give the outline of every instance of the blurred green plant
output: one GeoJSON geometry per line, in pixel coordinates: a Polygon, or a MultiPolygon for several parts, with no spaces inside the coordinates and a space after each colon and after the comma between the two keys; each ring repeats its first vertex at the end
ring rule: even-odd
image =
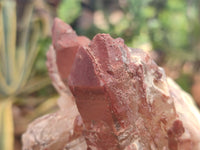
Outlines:
{"type": "Polygon", "coordinates": [[[58,7],[57,12],[58,17],[69,24],[73,22],[80,14],[81,8],[81,1],[79,0],[62,0],[58,7]]]}
{"type": "MultiPolygon", "coordinates": [[[[17,22],[16,0],[0,0],[0,99],[0,150],[13,150],[13,139],[14,135],[13,128],[12,105],[15,100],[16,100],[16,96],[22,92],[25,85],[30,75],[35,60],[40,48],[39,42],[46,37],[50,29],[50,25],[45,16],[36,15],[36,8],[39,4],[41,8],[45,4],[41,1],[29,1],[26,6],[22,18],[20,18],[20,22],[17,22]]],[[[42,84],[44,82],[39,82],[37,86],[42,84]]],[[[31,84],[31,89],[34,89],[33,84],[31,84]]],[[[30,90],[29,86],[24,88],[30,90]]],[[[41,81],[49,82],[46,79],[41,81]]]]}
{"type": "MultiPolygon", "coordinates": [[[[200,71],[194,67],[199,65],[200,57],[200,12],[200,1],[192,0],[188,0],[184,1],[180,0],[151,0],[145,1],[129,0],[129,8],[127,13],[131,13],[133,15],[132,20],[137,25],[136,29],[136,33],[139,33],[138,36],[132,36],[132,42],[133,46],[137,45],[138,39],[145,39],[146,35],[147,42],[151,43],[153,49],[156,51],[162,52],[165,56],[163,61],[161,62],[170,68],[178,64],[182,66],[187,62],[191,62],[193,65],[193,73],[200,71]]],[[[186,76],[181,70],[181,73],[177,80],[178,83],[185,91],[190,92],[192,76],[186,76]]]]}
{"type": "Polygon", "coordinates": [[[37,55],[39,48],[38,42],[44,35],[41,25],[42,21],[41,18],[37,17],[33,15],[34,8],[34,4],[30,3],[26,10],[25,15],[20,24],[20,28],[22,28],[21,33],[16,40],[17,34],[16,36],[17,30],[16,9],[16,5],[15,1],[11,0],[7,1],[8,0],[1,0],[0,19],[0,39],[1,37],[0,44],[0,61],[1,59],[0,68],[0,91],[1,95],[6,96],[15,95],[26,83],[37,55]]]}
{"type": "Polygon", "coordinates": [[[157,51],[162,51],[166,56],[167,62],[171,63],[175,62],[172,60],[178,59],[181,63],[186,60],[189,61],[195,61],[200,60],[200,43],[200,18],[199,12],[200,10],[200,1],[194,0],[187,0],[185,1],[179,0],[129,0],[125,1],[111,0],[113,2],[109,4],[109,2],[105,0],[100,1],[94,0],[93,3],[98,3],[98,7],[96,4],[92,10],[95,10],[94,15],[94,23],[86,34],[94,36],[97,32],[105,32],[110,34],[115,37],[119,36],[123,38],[129,46],[133,47],[137,47],[143,44],[148,43],[153,47],[151,48],[157,51]],[[121,17],[118,22],[112,23],[112,19],[121,17]],[[116,17],[111,15],[118,11],[122,13],[116,17]],[[95,17],[98,17],[96,11],[99,15],[99,20],[95,21],[95,17]],[[119,2],[124,4],[115,4],[119,2]]]}
{"type": "MultiPolygon", "coordinates": [[[[127,13],[131,13],[133,25],[137,26],[133,29],[134,33],[136,28],[137,35],[141,38],[147,35],[150,43],[151,43],[154,50],[162,51],[167,55],[168,62],[173,63],[177,58],[181,63],[186,60],[191,61],[195,61],[200,58],[199,51],[199,46],[197,49],[197,44],[200,40],[199,11],[199,2],[194,0],[183,1],[181,0],[152,0],[142,1],[132,0],[128,0],[129,4],[127,13]],[[195,38],[192,36],[196,35],[195,38]]],[[[132,39],[134,40],[134,36],[132,39]]]]}
{"type": "Polygon", "coordinates": [[[190,92],[190,88],[192,84],[192,80],[191,75],[182,73],[176,81],[185,91],[190,92]]]}

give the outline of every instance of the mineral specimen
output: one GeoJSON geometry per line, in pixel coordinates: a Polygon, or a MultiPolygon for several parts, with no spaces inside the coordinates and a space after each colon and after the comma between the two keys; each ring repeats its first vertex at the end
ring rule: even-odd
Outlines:
{"type": "MultiPolygon", "coordinates": [[[[170,78],[166,77],[164,70],[156,65],[156,64],[147,53],[141,50],[127,47],[121,38],[114,39],[107,34],[98,34],[93,38],[91,42],[85,37],[79,38],[71,28],[58,19],[55,19],[53,30],[53,46],[50,50],[49,55],[51,54],[55,61],[49,61],[53,59],[48,59],[49,68],[58,68],[57,71],[49,71],[54,84],[61,95],[70,95],[72,104],[71,106],[63,103],[62,108],[64,110],[70,109],[77,105],[78,111],[68,111],[63,113],[69,113],[65,118],[71,118],[71,116],[80,116],[81,121],[78,126],[73,122],[67,121],[66,126],[67,130],[60,124],[58,131],[52,129],[50,135],[56,135],[62,130],[64,134],[59,134],[62,141],[62,135],[66,135],[66,140],[61,142],[66,145],[71,142],[68,137],[69,130],[77,135],[74,139],[83,139],[82,146],[73,149],[110,150],[200,150],[200,114],[191,97],[179,88],[170,78]],[[68,88],[68,85],[72,93],[71,95],[68,88]],[[73,102],[73,95],[75,100],[73,102]]],[[[36,128],[40,121],[30,126],[26,134],[36,132],[31,130],[36,128]]],[[[43,132],[48,135],[44,128],[55,128],[59,127],[55,125],[47,125],[42,129],[37,132],[43,132]]],[[[29,138],[24,138],[23,142],[27,145],[29,138]]],[[[27,150],[33,147],[26,146],[27,150]]],[[[55,143],[61,144],[56,139],[55,143]]],[[[71,146],[67,146],[70,150],[71,146]]]]}
{"type": "Polygon", "coordinates": [[[86,46],[89,44],[90,40],[87,38],[83,36],[77,36],[75,32],[68,24],[64,24],[61,20],[57,19],[55,19],[55,20],[52,31],[53,36],[52,37],[52,41],[54,49],[56,49],[56,61],[58,70],[60,75],[62,79],[67,78],[74,60],[76,53],[81,46],[86,46]]]}
{"type": "Polygon", "coordinates": [[[84,136],[83,138],[82,131],[83,127],[82,120],[78,111],[73,97],[68,88],[63,83],[58,72],[56,61],[56,54],[52,46],[47,53],[47,65],[50,77],[54,86],[57,90],[61,97],[58,100],[58,105],[61,109],[55,113],[49,114],[39,118],[32,122],[29,126],[27,132],[23,135],[22,139],[23,143],[23,150],[65,150],[63,149],[72,150],[86,150],[87,148],[86,142],[84,136]]]}

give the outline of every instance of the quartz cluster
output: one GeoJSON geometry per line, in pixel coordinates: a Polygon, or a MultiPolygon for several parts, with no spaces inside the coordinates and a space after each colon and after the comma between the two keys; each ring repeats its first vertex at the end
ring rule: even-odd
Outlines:
{"type": "Polygon", "coordinates": [[[109,34],[97,34],[91,41],[87,38],[83,36],[78,36],[69,25],[56,18],[54,22],[52,38],[52,45],[47,54],[47,65],[53,84],[61,96],[58,101],[60,108],[58,112],[41,117],[30,124],[26,132],[23,136],[23,150],[39,149],[50,150],[60,150],[64,149],[75,150],[200,150],[200,114],[194,103],[192,98],[186,93],[172,80],[166,76],[164,70],[155,63],[147,53],[141,50],[127,47],[122,38],[113,39],[109,34]]]}

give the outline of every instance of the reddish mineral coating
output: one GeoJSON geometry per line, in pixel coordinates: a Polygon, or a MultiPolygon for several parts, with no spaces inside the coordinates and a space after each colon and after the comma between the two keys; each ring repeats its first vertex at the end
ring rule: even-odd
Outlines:
{"type": "Polygon", "coordinates": [[[67,149],[68,150],[86,150],[87,146],[84,138],[82,134],[83,127],[82,120],[78,111],[75,103],[74,98],[67,87],[63,83],[57,69],[56,60],[56,54],[54,48],[51,46],[47,54],[47,65],[50,77],[54,86],[57,90],[61,97],[58,99],[58,103],[60,110],[54,113],[43,116],[37,119],[30,124],[26,132],[22,135],[23,146],[23,150],[61,150],[67,149]]]}
{"type": "MultiPolygon", "coordinates": [[[[120,38],[116,39],[111,38],[108,34],[97,34],[90,43],[87,38],[77,36],[70,26],[65,24],[56,18],[53,30],[53,44],[48,53],[48,68],[54,85],[61,95],[68,95],[68,102],[60,101],[60,106],[62,111],[68,110],[69,116],[79,116],[74,118],[74,123],[66,126],[69,129],[66,136],[73,132],[73,137],[75,142],[70,142],[70,139],[65,140],[67,148],[75,150],[87,150],[85,149],[92,150],[200,150],[200,114],[189,95],[184,92],[170,79],[166,77],[164,71],[153,62],[149,55],[141,50],[128,48],[120,38]],[[80,141],[80,145],[73,147],[74,143],[79,144],[76,139],[83,139],[81,134],[82,130],[87,143],[80,141]],[[70,111],[74,106],[73,95],[75,98],[78,110],[70,111]],[[73,96],[69,93],[67,85],[71,89],[73,96]],[[83,123],[79,120],[83,120],[83,123]],[[78,111],[80,112],[80,117],[78,111]]],[[[33,130],[29,127],[28,133],[33,130]]],[[[37,127],[37,123],[31,128],[37,127]]],[[[57,145],[53,143],[56,146],[61,144],[58,141],[57,145]]]]}
{"type": "Polygon", "coordinates": [[[186,121],[180,116],[178,111],[174,102],[178,100],[173,98],[171,91],[168,86],[164,71],[154,63],[148,54],[140,50],[127,48],[122,39],[112,39],[108,34],[99,34],[94,37],[89,46],[80,48],[76,55],[75,61],[68,79],[68,84],[75,98],[78,109],[81,115],[86,128],[85,135],[89,148],[102,150],[106,149],[113,150],[123,149],[138,150],[142,149],[173,150],[182,150],[185,145],[195,150],[199,149],[200,138],[198,132],[200,128],[200,122],[198,118],[194,117],[193,124],[190,125],[182,124],[186,121]],[[196,124],[195,130],[189,134],[191,138],[188,142],[183,143],[181,139],[186,130],[190,130],[188,127],[196,124]]]}
{"type": "Polygon", "coordinates": [[[53,37],[52,35],[52,40],[53,46],[56,50],[56,55],[57,59],[56,60],[58,68],[61,78],[66,79],[69,73],[75,57],[77,51],[80,46],[84,46],[88,45],[90,41],[87,37],[81,36],[77,36],[77,35],[73,29],[69,25],[64,23],[64,22],[57,18],[54,21],[54,23],[52,31],[53,37]]]}

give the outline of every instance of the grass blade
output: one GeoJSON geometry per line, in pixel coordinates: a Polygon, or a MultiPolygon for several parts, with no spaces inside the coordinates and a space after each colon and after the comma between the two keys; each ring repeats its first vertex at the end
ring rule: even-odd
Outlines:
{"type": "Polygon", "coordinates": [[[4,33],[5,35],[4,31],[3,16],[3,10],[4,4],[1,0],[0,3],[0,63],[1,61],[0,66],[0,75],[3,79],[4,81],[5,79],[6,74],[5,76],[5,69],[6,71],[5,66],[6,59],[5,54],[5,40],[4,33]]]}
{"type": "Polygon", "coordinates": [[[12,103],[11,99],[7,99],[5,100],[1,100],[0,103],[0,149],[3,150],[13,150],[13,139],[14,135],[13,126],[12,107],[12,103]]]}
{"type": "Polygon", "coordinates": [[[29,40],[28,42],[30,31],[30,27],[32,22],[31,22],[33,15],[33,10],[34,8],[33,3],[31,3],[27,5],[25,11],[24,16],[23,16],[21,24],[19,22],[19,25],[21,29],[21,36],[18,48],[17,58],[18,62],[16,62],[18,65],[19,74],[21,75],[24,69],[24,67],[26,63],[26,58],[28,46],[29,40]]]}
{"type": "Polygon", "coordinates": [[[11,85],[13,80],[13,78],[15,75],[15,57],[16,39],[16,5],[15,1],[3,1],[3,6],[2,8],[3,12],[2,17],[3,15],[3,21],[4,29],[3,27],[4,32],[5,48],[5,58],[6,64],[5,62],[6,68],[5,66],[6,72],[6,81],[8,85],[11,85]]]}

